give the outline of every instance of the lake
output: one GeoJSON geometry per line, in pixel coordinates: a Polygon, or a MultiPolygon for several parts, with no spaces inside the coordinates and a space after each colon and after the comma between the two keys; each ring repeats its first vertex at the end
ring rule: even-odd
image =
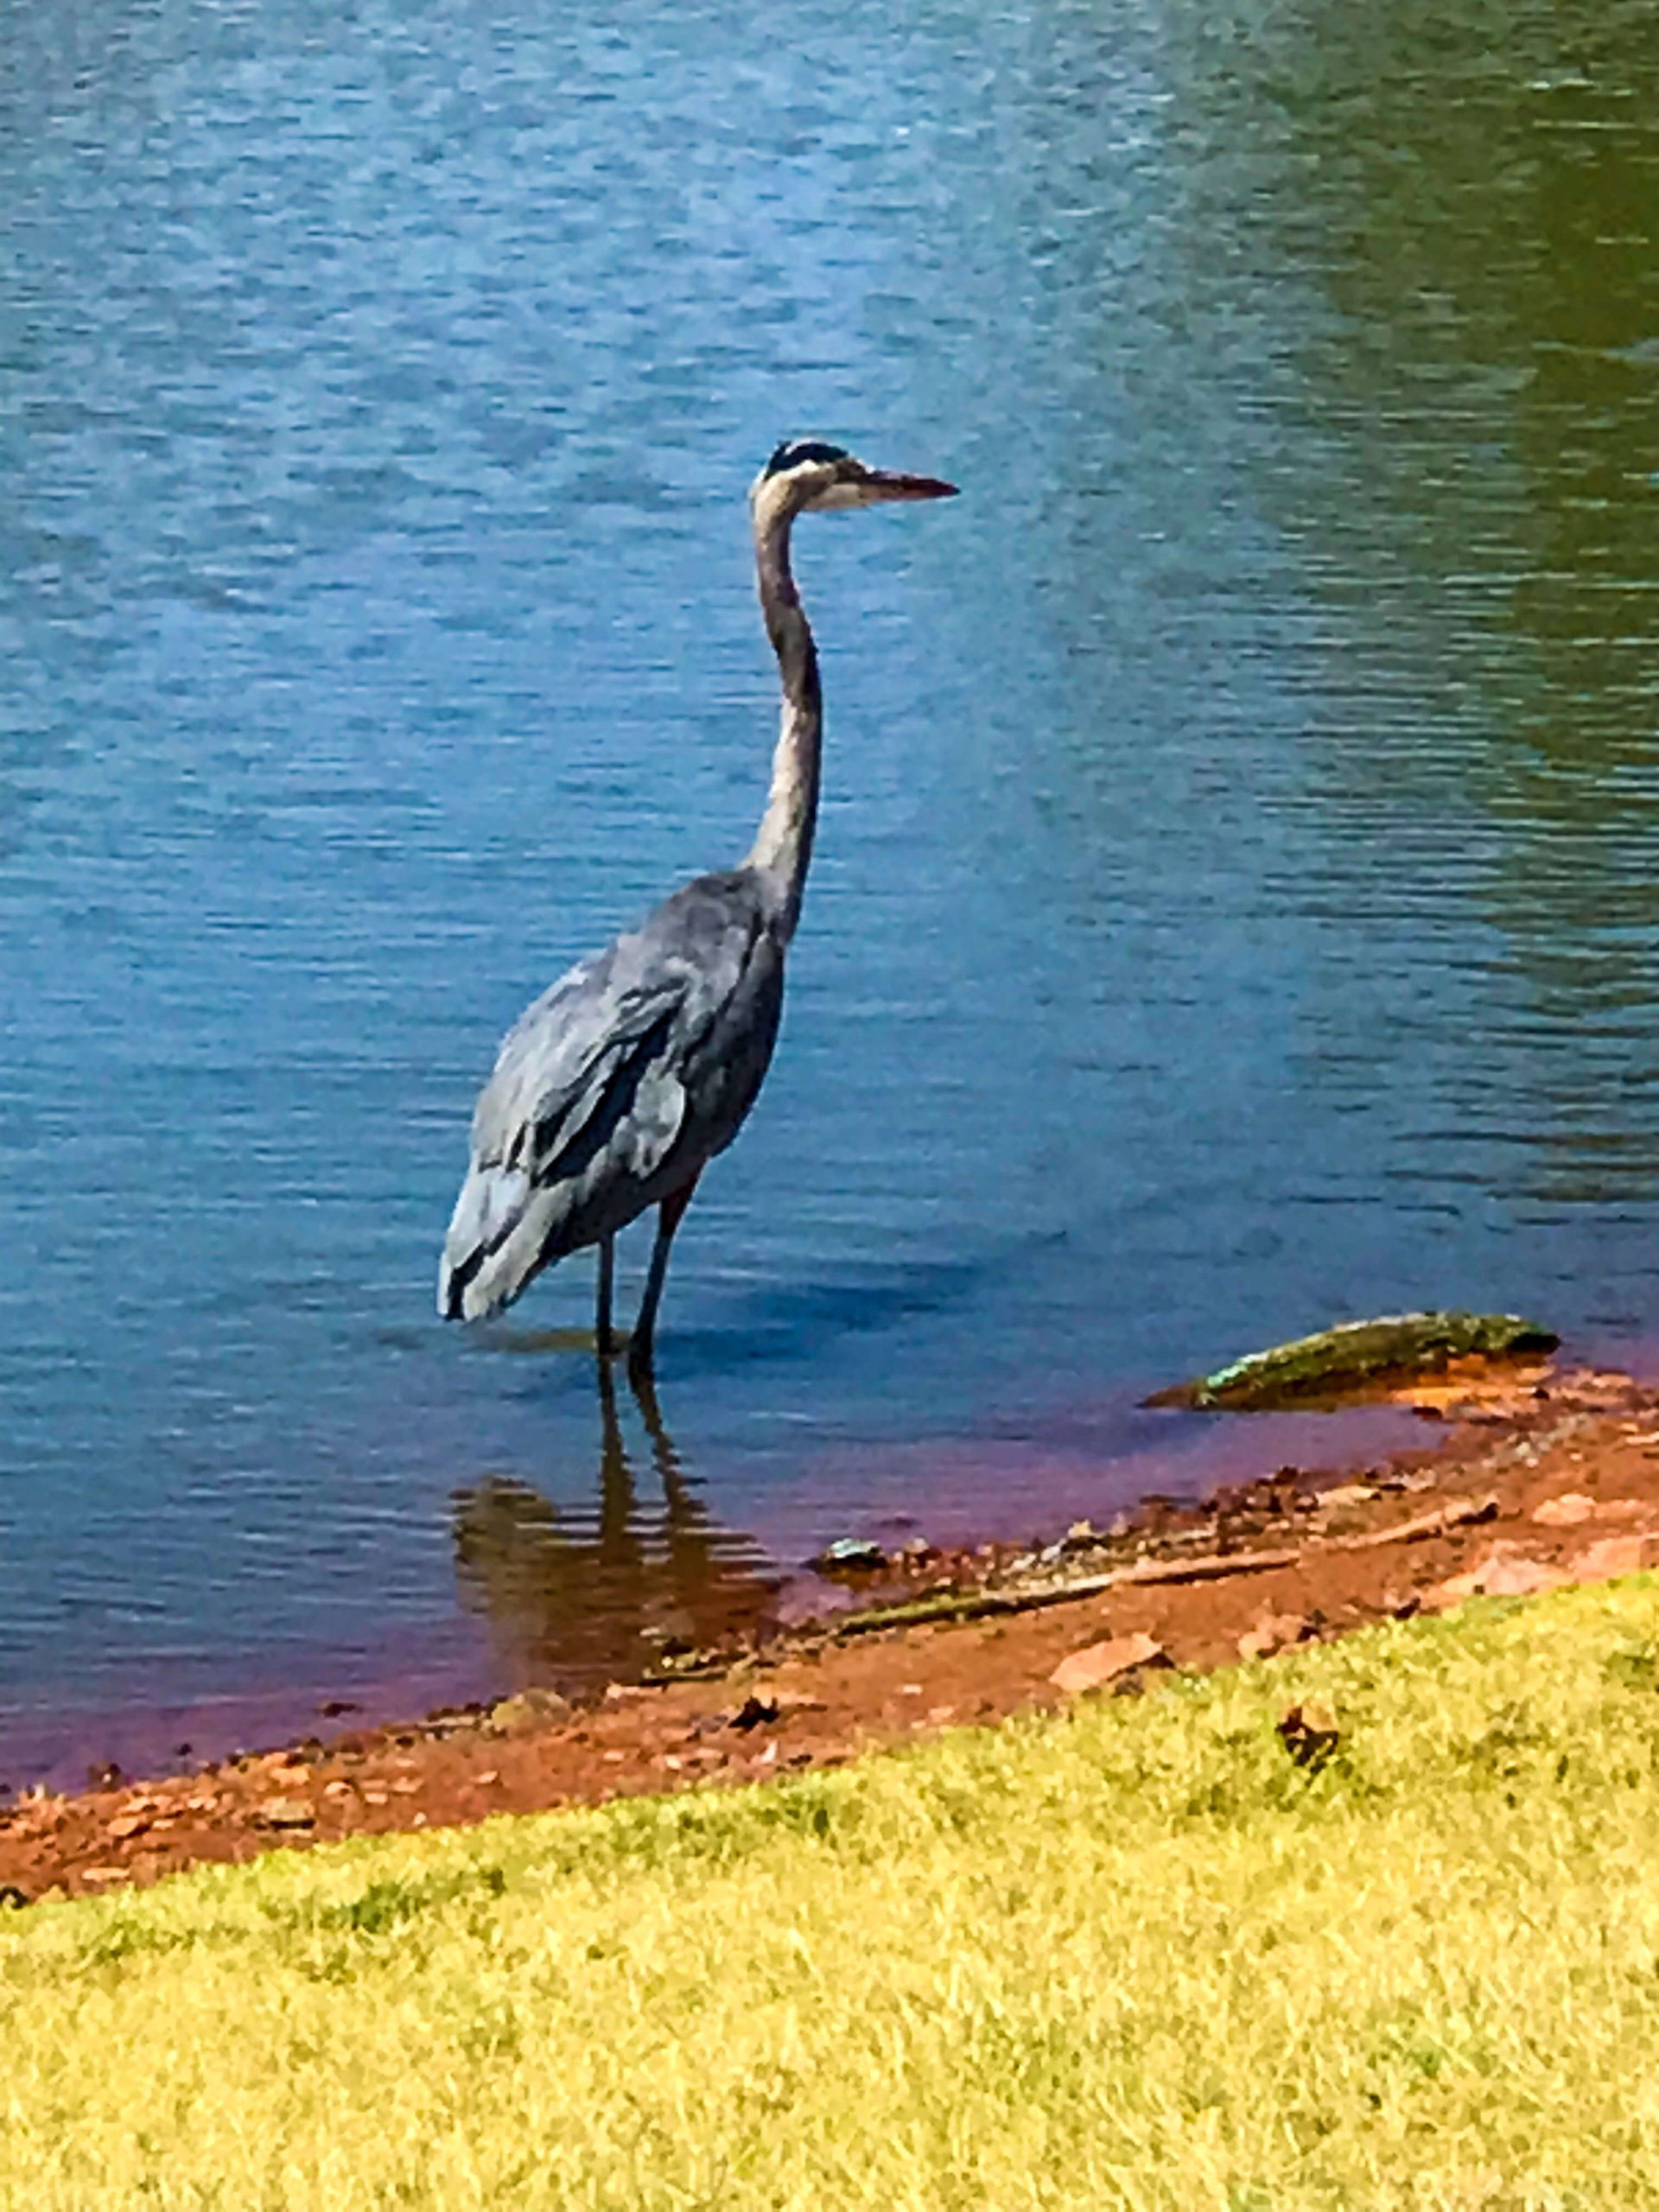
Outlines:
{"type": "Polygon", "coordinates": [[[1646,6],[1153,4],[804,4],[777,24],[729,5],[547,9],[97,0],[0,17],[0,1775],[151,1751],[156,1728],[212,1749],[334,1700],[371,1711],[626,1666],[645,1627],[708,1630],[834,1535],[1046,1531],[1215,1465],[1204,1423],[1135,1410],[1145,1391],[1252,1346],[1346,1317],[1433,1303],[1523,1308],[1604,1351],[1659,1325],[1659,48],[1646,6]],[[826,797],[777,1062],[749,1127],[705,1179],[675,1250],[651,1420],[566,1341],[592,1321],[592,1259],[561,1266],[492,1330],[440,1325],[432,1287],[475,1089],[521,1005],[684,877],[742,855],[764,799],[777,678],[754,607],[745,489],[778,440],[808,432],[963,486],[949,505],[802,522],[796,566],[819,637],[828,709],[826,797]]]}

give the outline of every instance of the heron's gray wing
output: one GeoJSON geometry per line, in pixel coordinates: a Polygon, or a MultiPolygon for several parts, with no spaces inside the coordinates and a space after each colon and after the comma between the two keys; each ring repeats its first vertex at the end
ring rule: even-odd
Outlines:
{"type": "Polygon", "coordinates": [[[658,908],[643,926],[570,970],[531,1006],[506,1037],[474,1116],[473,1163],[446,1240],[439,1303],[445,1313],[483,1313],[509,1300],[548,1260],[624,1224],[652,1200],[653,1181],[688,1126],[688,1089],[724,1015],[738,1002],[766,922],[746,871],[698,880],[658,908]]]}
{"type": "Polygon", "coordinates": [[[674,1142],[683,1104],[663,1051],[683,1016],[690,977],[664,972],[652,978],[618,974],[617,946],[574,969],[531,1006],[504,1039],[492,1077],[480,1096],[474,1116],[473,1148],[476,1161],[524,1169],[538,1180],[578,1173],[584,1158],[619,1135],[637,1172],[650,1173],[674,1142]]]}

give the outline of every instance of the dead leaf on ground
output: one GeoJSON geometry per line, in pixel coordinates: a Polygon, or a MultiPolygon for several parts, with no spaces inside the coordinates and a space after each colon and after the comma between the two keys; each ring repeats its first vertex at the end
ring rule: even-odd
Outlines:
{"type": "Polygon", "coordinates": [[[746,1698],[741,1706],[724,1717],[728,1726],[741,1732],[779,1721],[783,1708],[774,1697],[763,1697],[752,1694],[746,1698]]]}
{"type": "Polygon", "coordinates": [[[543,1687],[531,1687],[498,1701],[490,1710],[486,1724],[490,1733],[512,1735],[531,1732],[568,1718],[572,1711],[569,1702],[555,1691],[543,1687]]]}
{"type": "Polygon", "coordinates": [[[1101,1687],[1141,1667],[1170,1663],[1161,1646],[1150,1635],[1139,1631],[1129,1635],[1107,1639],[1076,1650],[1061,1661],[1050,1675],[1051,1683],[1067,1695],[1076,1695],[1101,1687]]]}
{"type": "Polygon", "coordinates": [[[264,1802],[258,1808],[257,1818],[265,1825],[275,1829],[287,1830],[308,1828],[315,1825],[315,1814],[308,1804],[294,1798],[276,1797],[264,1802]]]}
{"type": "Polygon", "coordinates": [[[1437,1611],[1447,1610],[1476,1595],[1499,1597],[1524,1597],[1561,1586],[1573,1578],[1567,1571],[1548,1562],[1535,1559],[1508,1546],[1499,1546],[1474,1566],[1431,1588],[1422,1595],[1425,1608],[1437,1611]]]}
{"type": "Polygon", "coordinates": [[[1602,1538],[1575,1556],[1570,1564],[1570,1576],[1582,1581],[1601,1581],[1642,1572],[1659,1562],[1659,1537],[1646,1532],[1634,1532],[1602,1538]]]}
{"type": "Polygon", "coordinates": [[[1545,1500],[1535,1508],[1530,1517],[1536,1525],[1553,1528],[1573,1528],[1595,1516],[1597,1510],[1595,1501],[1584,1493],[1565,1493],[1545,1500]]]}
{"type": "Polygon", "coordinates": [[[1251,1628],[1238,1638],[1237,1648],[1241,1659],[1247,1661],[1268,1656],[1308,1638],[1313,1634],[1313,1623],[1300,1614],[1263,1612],[1251,1628]]]}
{"type": "Polygon", "coordinates": [[[1334,1710],[1324,1699],[1310,1697],[1287,1709],[1278,1723],[1276,1731],[1290,1758],[1300,1766],[1314,1771],[1324,1765],[1340,1745],[1340,1730],[1334,1710]]]}

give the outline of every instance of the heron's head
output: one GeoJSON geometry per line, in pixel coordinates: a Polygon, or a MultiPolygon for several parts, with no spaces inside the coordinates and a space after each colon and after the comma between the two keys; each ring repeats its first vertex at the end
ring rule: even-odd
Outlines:
{"type": "Polygon", "coordinates": [[[751,502],[758,526],[784,514],[849,510],[886,502],[931,499],[955,495],[957,486],[941,480],[872,468],[843,449],[819,440],[786,440],[776,449],[751,488],[751,502]]]}

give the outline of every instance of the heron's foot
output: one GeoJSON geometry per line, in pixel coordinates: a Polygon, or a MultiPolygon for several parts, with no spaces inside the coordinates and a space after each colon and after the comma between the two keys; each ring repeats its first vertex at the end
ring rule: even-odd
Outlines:
{"type": "Polygon", "coordinates": [[[631,1382],[638,1389],[643,1386],[649,1390],[654,1381],[654,1341],[652,1336],[636,1333],[626,1341],[626,1368],[631,1382]]]}

